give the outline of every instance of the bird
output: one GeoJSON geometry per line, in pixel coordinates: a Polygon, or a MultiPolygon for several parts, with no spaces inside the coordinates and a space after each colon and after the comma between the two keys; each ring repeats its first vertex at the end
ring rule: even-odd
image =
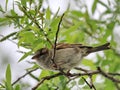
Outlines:
{"type": "Polygon", "coordinates": [[[40,49],[36,51],[32,58],[34,60],[44,69],[52,70],[53,71],[57,71],[61,69],[62,70],[70,70],[74,68],[79,65],[83,58],[84,57],[91,53],[97,52],[99,51],[106,50],[110,49],[110,43],[106,43],[102,45],[96,47],[81,45],[83,44],[76,44],[62,43],[58,43],[58,44],[50,49],[49,49],[45,47],[40,49]]]}

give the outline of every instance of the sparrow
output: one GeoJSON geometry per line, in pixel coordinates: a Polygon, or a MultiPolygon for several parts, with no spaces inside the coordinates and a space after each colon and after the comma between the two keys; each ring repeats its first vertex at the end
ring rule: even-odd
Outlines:
{"type": "Polygon", "coordinates": [[[72,70],[70,69],[74,68],[79,65],[83,57],[84,57],[91,53],[99,51],[106,50],[110,49],[110,43],[106,43],[106,44],[95,47],[87,46],[85,46],[81,44],[74,44],[62,43],[58,43],[56,46],[56,48],[52,47],[51,49],[46,48],[42,48],[35,52],[34,56],[31,58],[33,59],[37,61],[37,62],[40,66],[41,67],[45,69],[48,69],[54,71],[62,69],[63,70],[72,70]],[[54,59],[53,57],[54,55],[54,59]]]}

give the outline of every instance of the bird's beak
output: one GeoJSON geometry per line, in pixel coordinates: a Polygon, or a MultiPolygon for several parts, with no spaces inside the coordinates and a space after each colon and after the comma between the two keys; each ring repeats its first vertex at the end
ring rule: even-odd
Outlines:
{"type": "Polygon", "coordinates": [[[38,55],[34,55],[31,59],[32,59],[36,60],[38,57],[38,55]]]}

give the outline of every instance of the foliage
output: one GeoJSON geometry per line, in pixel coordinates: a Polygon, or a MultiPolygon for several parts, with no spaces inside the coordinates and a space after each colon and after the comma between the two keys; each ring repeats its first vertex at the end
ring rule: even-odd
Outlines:
{"type": "MultiPolygon", "coordinates": [[[[120,57],[118,53],[112,48],[115,48],[116,44],[115,45],[113,31],[116,24],[120,24],[119,14],[120,12],[120,1],[118,0],[113,0],[114,2],[108,0],[107,4],[99,0],[94,0],[91,10],[92,15],[88,12],[88,8],[87,7],[83,5],[83,7],[79,10],[72,10],[68,9],[65,13],[65,15],[63,18],[58,37],[58,42],[78,43],[82,43],[86,45],[91,45],[91,43],[94,47],[96,44],[102,44],[108,42],[109,37],[110,38],[109,42],[111,43],[112,50],[106,51],[104,53],[104,58],[98,54],[97,55],[97,60],[98,61],[94,62],[92,60],[84,59],[82,63],[83,65],[88,66],[91,70],[95,70],[97,66],[99,66],[106,71],[110,72],[114,72],[116,73],[120,71],[120,63],[119,59],[120,57]],[[96,13],[98,4],[102,5],[106,10],[101,14],[100,15],[98,19],[93,18],[92,16],[96,13]],[[83,12],[82,9],[86,9],[83,12]]],[[[14,31],[8,35],[2,38],[0,41],[1,42],[7,39],[17,40],[18,42],[17,43],[18,47],[23,47],[29,50],[28,52],[24,53],[24,54],[18,61],[20,62],[33,53],[39,49],[39,48],[46,47],[50,48],[54,43],[56,32],[57,31],[61,16],[58,15],[59,10],[54,14],[52,14],[50,8],[44,9],[42,5],[43,0],[37,0],[37,2],[34,0],[22,0],[16,1],[13,3],[13,7],[12,9],[8,11],[7,9],[9,0],[6,0],[6,6],[4,9],[1,5],[0,8],[0,12],[4,14],[5,16],[0,18],[0,26],[7,25],[12,25],[14,24],[15,29],[19,29],[18,32],[14,31]],[[15,6],[17,6],[19,10],[20,14],[16,11],[15,6]],[[9,15],[4,13],[9,12],[9,15]]],[[[68,84],[68,80],[67,78],[63,76],[59,76],[59,77],[46,81],[40,86],[39,86],[37,90],[53,90],[57,89],[62,90],[70,90],[75,87],[76,84],[82,86],[82,90],[89,90],[89,88],[82,79],[83,78],[78,78],[78,80],[71,80],[68,84]]],[[[6,90],[21,90],[21,88],[19,84],[12,85],[12,78],[10,65],[9,64],[6,70],[6,75],[5,84],[0,84],[0,88],[6,88],[6,90]]],[[[96,74],[93,78],[93,80],[94,84],[97,89],[98,90],[115,90],[116,86],[113,82],[103,78],[104,82],[100,83],[99,84],[96,80],[97,76],[96,74]]],[[[54,72],[43,70],[38,78],[40,79],[45,76],[47,75],[51,75],[55,74],[54,72]]],[[[33,69],[35,66],[37,65],[33,65],[33,69]]],[[[84,78],[88,78],[86,75],[84,78]]],[[[74,2],[78,2],[77,0],[74,2]]]]}

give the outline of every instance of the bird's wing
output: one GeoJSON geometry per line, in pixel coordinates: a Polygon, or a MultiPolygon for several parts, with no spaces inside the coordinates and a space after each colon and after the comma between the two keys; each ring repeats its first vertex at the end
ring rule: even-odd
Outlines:
{"type": "Polygon", "coordinates": [[[59,49],[72,48],[76,47],[83,48],[93,48],[89,46],[85,46],[81,44],[73,44],[63,43],[59,43],[56,45],[56,49],[59,50],[59,49]]]}

